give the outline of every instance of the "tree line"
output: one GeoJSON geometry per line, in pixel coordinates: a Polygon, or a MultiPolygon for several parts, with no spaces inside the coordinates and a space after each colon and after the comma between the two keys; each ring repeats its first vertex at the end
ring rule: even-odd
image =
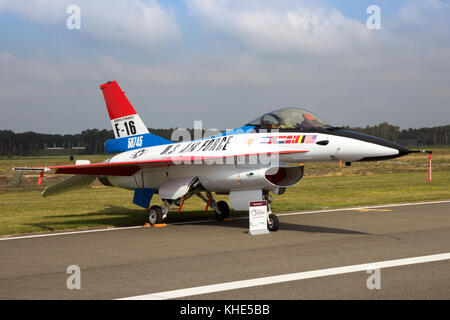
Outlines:
{"type": "MultiPolygon", "coordinates": [[[[77,134],[44,134],[33,132],[15,133],[10,130],[0,130],[0,156],[30,156],[43,154],[45,150],[54,152],[52,154],[65,153],[84,154],[98,154],[105,153],[105,149],[104,142],[109,139],[114,139],[114,134],[112,130],[107,130],[89,129],[77,134]]],[[[174,129],[149,129],[150,132],[157,135],[170,140],[171,134],[174,129]]]]}
{"type": "MultiPolygon", "coordinates": [[[[109,139],[113,139],[114,135],[112,130],[107,130],[89,129],[77,134],[44,134],[33,132],[15,133],[10,130],[0,130],[0,156],[30,156],[42,154],[42,150],[50,150],[56,148],[62,148],[66,153],[97,154],[105,153],[104,142],[109,139]]],[[[385,122],[374,126],[358,127],[344,127],[348,129],[390,140],[409,147],[434,146],[441,147],[445,147],[449,146],[449,141],[450,125],[416,129],[411,128],[402,130],[398,127],[385,122]]],[[[165,129],[157,129],[149,128],[150,132],[166,139],[170,140],[173,128],[165,129]]],[[[60,150],[53,150],[57,152],[60,150]]]]}
{"type": "Polygon", "coordinates": [[[445,147],[449,146],[449,141],[450,125],[438,126],[430,128],[426,127],[417,129],[412,128],[400,130],[400,127],[384,122],[374,126],[358,127],[353,128],[347,127],[348,129],[374,136],[397,142],[408,147],[434,146],[439,147],[445,147]]]}

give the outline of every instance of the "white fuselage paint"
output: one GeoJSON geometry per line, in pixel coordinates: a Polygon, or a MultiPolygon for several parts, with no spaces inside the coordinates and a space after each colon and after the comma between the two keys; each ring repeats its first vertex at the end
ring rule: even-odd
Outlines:
{"type": "Polygon", "coordinates": [[[108,176],[109,181],[116,186],[129,189],[142,188],[158,188],[166,179],[190,176],[198,177],[203,186],[211,191],[227,193],[231,190],[240,189],[255,189],[275,190],[279,187],[269,182],[264,176],[266,171],[270,168],[283,166],[287,163],[341,161],[356,161],[366,157],[381,157],[399,155],[399,150],[356,139],[319,133],[284,133],[246,133],[208,138],[201,140],[182,142],[137,149],[121,153],[111,158],[108,162],[113,163],[136,161],[157,161],[167,159],[173,160],[169,165],[165,164],[158,168],[147,168],[143,165],[141,170],[132,176],[108,176]],[[315,142],[329,140],[328,145],[320,145],[315,142]]]}

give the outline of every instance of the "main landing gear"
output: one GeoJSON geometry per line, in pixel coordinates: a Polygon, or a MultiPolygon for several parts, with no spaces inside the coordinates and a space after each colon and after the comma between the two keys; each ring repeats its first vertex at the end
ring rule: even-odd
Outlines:
{"type": "Polygon", "coordinates": [[[155,205],[150,208],[148,212],[149,220],[150,225],[161,224],[163,220],[164,215],[163,214],[162,208],[159,206],[155,205]]]}
{"type": "Polygon", "coordinates": [[[228,218],[230,215],[230,208],[226,201],[220,201],[216,202],[213,198],[212,193],[204,189],[197,180],[192,186],[190,191],[185,195],[181,198],[174,200],[163,200],[162,206],[158,206],[156,205],[149,208],[148,213],[149,221],[150,225],[161,224],[166,217],[169,210],[177,206],[179,207],[178,212],[180,212],[185,200],[186,200],[195,195],[202,199],[206,204],[205,213],[210,206],[214,210],[216,219],[221,220],[228,218]],[[203,191],[205,195],[202,194],[203,191]]]}
{"type": "Polygon", "coordinates": [[[222,220],[226,218],[229,218],[230,214],[230,209],[228,205],[225,201],[221,201],[217,202],[217,209],[213,209],[215,210],[215,215],[217,220],[222,220]]]}
{"type": "Polygon", "coordinates": [[[177,201],[170,201],[164,200],[162,206],[156,206],[158,205],[151,206],[148,210],[148,218],[150,225],[154,225],[163,223],[163,221],[167,216],[168,213],[170,209],[177,205],[177,201]]]}
{"type": "MultiPolygon", "coordinates": [[[[169,210],[176,206],[179,206],[178,212],[180,212],[185,200],[195,195],[202,199],[206,204],[205,212],[208,210],[209,206],[214,210],[216,219],[220,221],[230,217],[230,208],[226,201],[215,201],[210,191],[206,190],[199,184],[194,184],[190,191],[182,198],[174,200],[163,200],[162,206],[152,206],[148,211],[149,223],[152,225],[161,224],[166,217],[169,210]],[[202,194],[203,191],[205,195],[202,194]]],[[[273,200],[268,191],[263,191],[263,199],[267,201],[267,223],[269,231],[277,231],[280,224],[277,216],[272,213],[270,204],[273,200]]]]}
{"type": "Polygon", "coordinates": [[[220,221],[226,218],[229,218],[230,214],[230,209],[228,205],[225,201],[221,201],[217,202],[214,200],[212,195],[209,191],[205,191],[206,197],[201,194],[200,192],[196,193],[197,196],[207,203],[205,210],[205,213],[210,205],[211,206],[215,212],[215,215],[216,219],[220,221]]]}

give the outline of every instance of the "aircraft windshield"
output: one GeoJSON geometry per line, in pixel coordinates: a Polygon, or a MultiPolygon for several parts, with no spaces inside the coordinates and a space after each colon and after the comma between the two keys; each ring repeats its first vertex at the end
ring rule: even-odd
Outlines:
{"type": "Polygon", "coordinates": [[[247,124],[258,127],[264,129],[303,129],[305,130],[314,128],[318,128],[331,127],[327,123],[323,121],[319,118],[308,111],[302,109],[296,108],[284,108],[278,110],[267,113],[256,119],[247,124]]]}

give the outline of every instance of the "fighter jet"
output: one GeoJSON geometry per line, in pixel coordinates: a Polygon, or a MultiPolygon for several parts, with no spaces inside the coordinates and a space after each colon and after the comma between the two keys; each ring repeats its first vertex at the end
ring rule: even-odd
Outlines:
{"type": "Polygon", "coordinates": [[[278,230],[279,222],[269,207],[274,195],[279,195],[303,178],[305,164],[312,162],[342,161],[348,164],[355,161],[378,161],[396,158],[414,152],[393,142],[329,125],[314,114],[301,108],[282,108],[262,115],[240,127],[214,136],[188,141],[173,142],[150,133],[116,81],[110,81],[99,86],[103,93],[115,138],[105,142],[106,151],[116,154],[102,163],[78,162],[74,165],[43,167],[40,180],[45,172],[53,170],[57,174],[69,174],[73,176],[44,190],[42,196],[48,196],[88,185],[97,178],[104,185],[134,190],[133,203],[147,209],[149,222],[153,225],[162,223],[169,211],[175,207],[181,209],[185,201],[195,195],[206,201],[206,210],[211,207],[219,221],[230,216],[230,208],[227,202],[214,200],[213,194],[228,195],[229,203],[234,210],[248,210],[249,201],[267,200],[268,210],[268,228],[272,231],[278,230]],[[162,201],[162,206],[152,205],[152,198],[156,193],[162,201]]]}

